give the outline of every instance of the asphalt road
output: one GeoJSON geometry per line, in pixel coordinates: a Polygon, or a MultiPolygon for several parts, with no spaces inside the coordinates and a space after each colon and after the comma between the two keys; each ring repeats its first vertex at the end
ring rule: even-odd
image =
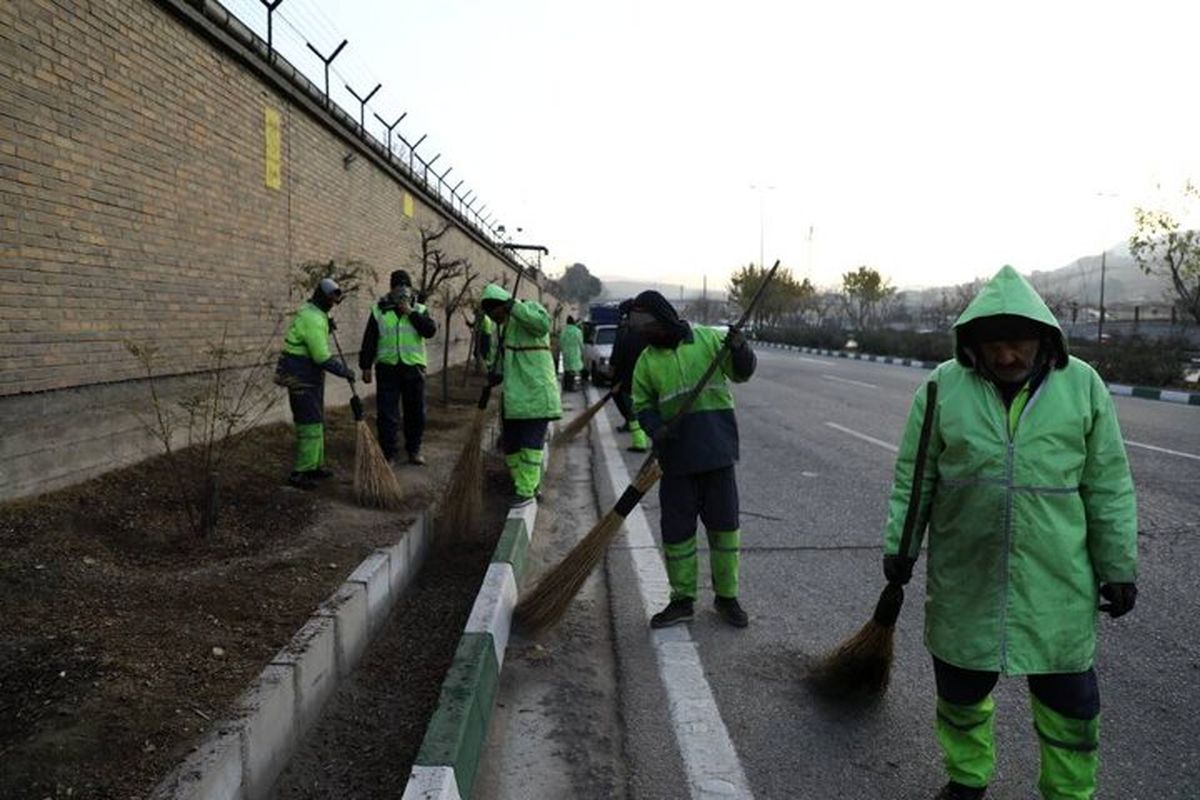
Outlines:
{"type": "MultiPolygon", "coordinates": [[[[739,475],[743,521],[742,599],[753,620],[744,632],[726,628],[712,614],[707,576],[692,631],[720,712],[757,798],[930,798],[945,780],[933,733],[934,692],[930,660],[921,643],[923,568],[919,566],[899,625],[893,685],[884,700],[871,707],[847,708],[827,703],[809,692],[800,679],[806,662],[857,629],[869,615],[882,584],[879,546],[894,454],[912,394],[925,376],[923,370],[761,349],[756,379],[736,390],[743,449],[739,475]]],[[[1152,800],[1193,800],[1200,795],[1200,742],[1194,721],[1200,701],[1200,434],[1200,409],[1161,402],[1115,398],[1139,496],[1141,570],[1137,610],[1119,621],[1103,618],[1098,664],[1103,702],[1101,797],[1152,800]]],[[[610,562],[608,577],[631,797],[685,797],[665,715],[653,706],[656,693],[644,659],[645,632],[623,602],[622,573],[610,562]]],[[[1025,800],[1036,795],[1037,748],[1023,679],[1002,679],[996,697],[999,770],[988,796],[1000,800],[1025,800]]],[[[646,499],[646,511],[657,536],[657,497],[646,499]]],[[[627,454],[631,473],[640,462],[627,454]]]]}

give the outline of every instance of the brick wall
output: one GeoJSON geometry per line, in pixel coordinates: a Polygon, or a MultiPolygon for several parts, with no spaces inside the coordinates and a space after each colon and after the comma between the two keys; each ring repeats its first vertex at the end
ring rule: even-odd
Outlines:
{"type": "MultiPolygon", "coordinates": [[[[234,348],[261,349],[282,315],[302,300],[287,291],[296,264],[310,260],[360,260],[374,267],[382,280],[337,310],[345,347],[354,351],[369,308],[394,268],[419,272],[419,226],[437,227],[447,216],[431,197],[384,163],[376,150],[355,137],[344,115],[322,112],[298,84],[290,85],[249,48],[180,0],[9,0],[0,4],[0,371],[0,417],[55,420],[55,409],[85,406],[88,387],[133,381],[141,369],[124,345],[128,341],[157,346],[159,373],[178,376],[205,367],[205,346],[225,338],[234,348]],[[280,170],[277,188],[268,187],[266,114],[278,113],[280,170]],[[405,215],[406,193],[413,216],[405,215]]],[[[146,448],[129,445],[130,429],[115,420],[124,401],[118,401],[106,418],[122,453],[42,479],[36,467],[19,463],[28,446],[5,442],[0,470],[0,498],[69,482],[133,459],[146,448]]],[[[504,253],[460,224],[444,240],[449,255],[466,257],[490,279],[513,275],[504,253]]],[[[46,430],[42,440],[60,449],[85,434],[46,430]]],[[[464,353],[467,330],[454,331],[456,359],[464,353]]],[[[431,344],[431,361],[440,364],[441,333],[431,344]]],[[[128,395],[112,387],[95,391],[96,398],[128,395]]]]}

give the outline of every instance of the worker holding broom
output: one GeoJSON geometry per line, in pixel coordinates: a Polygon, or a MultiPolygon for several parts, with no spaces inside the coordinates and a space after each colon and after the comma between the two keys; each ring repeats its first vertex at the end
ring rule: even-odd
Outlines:
{"type": "Polygon", "coordinates": [[[1051,311],[1025,279],[1007,265],[984,287],[955,323],[955,358],[934,370],[938,398],[925,461],[915,533],[907,552],[899,552],[902,521],[910,494],[927,389],[917,391],[897,460],[885,539],[884,573],[890,584],[909,581],[926,521],[929,526],[925,642],[933,657],[937,692],[936,732],[950,781],[937,796],[943,800],[983,798],[995,764],[992,691],[1000,674],[1028,676],[1034,724],[1041,747],[1040,791],[1046,800],[1084,800],[1095,795],[1098,761],[1100,700],[1095,670],[1097,608],[1116,618],[1132,610],[1137,596],[1136,510],[1133,486],[1115,410],[1105,383],[1089,365],[1068,355],[1065,339],[1051,311]]]}
{"type": "Polygon", "coordinates": [[[616,405],[626,422],[624,427],[631,435],[632,442],[628,449],[632,452],[647,452],[649,448],[649,440],[633,412],[632,391],[634,369],[639,358],[646,345],[645,338],[628,324],[633,299],[626,299],[619,304],[619,322],[613,345],[611,361],[614,381],[613,398],[616,405]]]}
{"type": "Polygon", "coordinates": [[[372,383],[372,366],[377,366],[378,377],[377,402],[377,427],[379,443],[385,458],[392,462],[397,457],[401,407],[403,411],[405,450],[410,464],[423,465],[427,462],[420,452],[426,419],[425,402],[425,374],[427,362],[425,340],[436,335],[437,325],[427,312],[427,308],[414,297],[409,273],[397,269],[390,274],[390,291],[373,306],[364,331],[359,357],[364,383],[372,383]]]}
{"type": "Polygon", "coordinates": [[[561,406],[549,336],[551,325],[550,315],[542,305],[532,300],[516,300],[503,286],[493,283],[483,288],[481,306],[485,314],[504,328],[501,347],[489,372],[489,382],[493,385],[504,384],[501,414],[503,446],[514,487],[511,506],[520,507],[533,501],[540,486],[543,449],[549,422],[561,417],[561,406]]]}
{"type": "Polygon", "coordinates": [[[562,361],[564,391],[575,391],[577,379],[583,375],[583,359],[582,355],[583,341],[583,333],[576,323],[574,317],[569,315],[565,325],[559,337],[559,345],[562,361]]]}
{"type": "Polygon", "coordinates": [[[332,357],[329,345],[329,334],[336,326],[328,314],[343,298],[342,290],[332,278],[324,278],[319,282],[310,299],[294,315],[289,325],[276,369],[275,382],[287,388],[296,434],[296,452],[293,469],[287,481],[288,485],[304,490],[316,489],[317,481],[331,477],[333,472],[325,467],[323,414],[324,408],[324,371],[355,382],[355,373],[340,360],[332,357]]]}
{"type": "Polygon", "coordinates": [[[692,620],[697,587],[696,517],[701,518],[707,531],[716,610],[727,623],[738,628],[748,625],[748,616],[739,604],[738,578],[740,539],[738,497],[734,464],[738,460],[739,443],[733,398],[726,381],[746,382],[756,367],[756,357],[741,333],[733,330],[728,343],[712,328],[691,325],[680,319],[671,304],[657,291],[645,291],[635,298],[630,310],[630,327],[648,343],[633,369],[632,402],[638,421],[653,440],[655,452],[663,473],[660,485],[661,527],[671,593],[668,605],[651,618],[651,627],[660,628],[692,620]],[[682,418],[674,419],[688,394],[701,379],[724,345],[730,349],[711,378],[682,418]]]}

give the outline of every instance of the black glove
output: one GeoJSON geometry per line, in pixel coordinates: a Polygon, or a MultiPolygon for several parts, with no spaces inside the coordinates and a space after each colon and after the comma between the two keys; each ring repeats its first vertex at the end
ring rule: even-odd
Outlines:
{"type": "Polygon", "coordinates": [[[336,321],[332,318],[328,318],[328,328],[331,333],[336,332],[337,328],[336,321]]]}
{"type": "Polygon", "coordinates": [[[1132,583],[1107,583],[1100,586],[1100,595],[1109,602],[1100,604],[1099,610],[1106,612],[1113,618],[1120,617],[1134,609],[1137,596],[1137,586],[1132,583]]]}
{"type": "Polygon", "coordinates": [[[493,387],[498,385],[503,382],[503,373],[493,371],[488,373],[487,379],[488,386],[493,387]]]}
{"type": "Polygon", "coordinates": [[[911,580],[913,568],[917,559],[896,554],[897,555],[884,555],[883,564],[883,569],[886,580],[890,583],[905,585],[911,580]]]}
{"type": "Polygon", "coordinates": [[[726,336],[725,341],[731,351],[739,350],[747,345],[746,339],[740,330],[735,329],[731,329],[726,336]]]}

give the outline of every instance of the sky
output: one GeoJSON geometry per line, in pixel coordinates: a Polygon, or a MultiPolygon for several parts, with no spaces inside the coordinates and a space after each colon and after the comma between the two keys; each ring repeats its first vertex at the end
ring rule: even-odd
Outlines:
{"type": "MultiPolygon", "coordinates": [[[[1200,180],[1200,83],[1194,61],[1200,2],[1046,0],[991,3],[948,2],[620,0],[592,3],[539,0],[442,0],[420,3],[377,0],[283,0],[275,16],[276,47],[320,85],[321,64],[303,42],[328,54],[344,38],[350,42],[334,63],[332,97],[357,116],[358,106],[341,84],[362,94],[383,83],[368,107],[368,129],[384,137],[372,113],[389,120],[408,112],[398,129],[410,140],[429,135],[418,152],[453,170],[495,212],[515,241],[546,245],[550,274],[581,261],[595,274],[690,285],[723,285],[738,266],[779,258],[797,276],[828,286],[859,265],[873,266],[901,288],[961,283],[1010,263],[1025,272],[1056,268],[1129,238],[1134,206],[1173,204],[1186,180],[1200,180]]],[[[260,0],[222,0],[229,9],[265,38],[265,11],[260,0]]]]}

